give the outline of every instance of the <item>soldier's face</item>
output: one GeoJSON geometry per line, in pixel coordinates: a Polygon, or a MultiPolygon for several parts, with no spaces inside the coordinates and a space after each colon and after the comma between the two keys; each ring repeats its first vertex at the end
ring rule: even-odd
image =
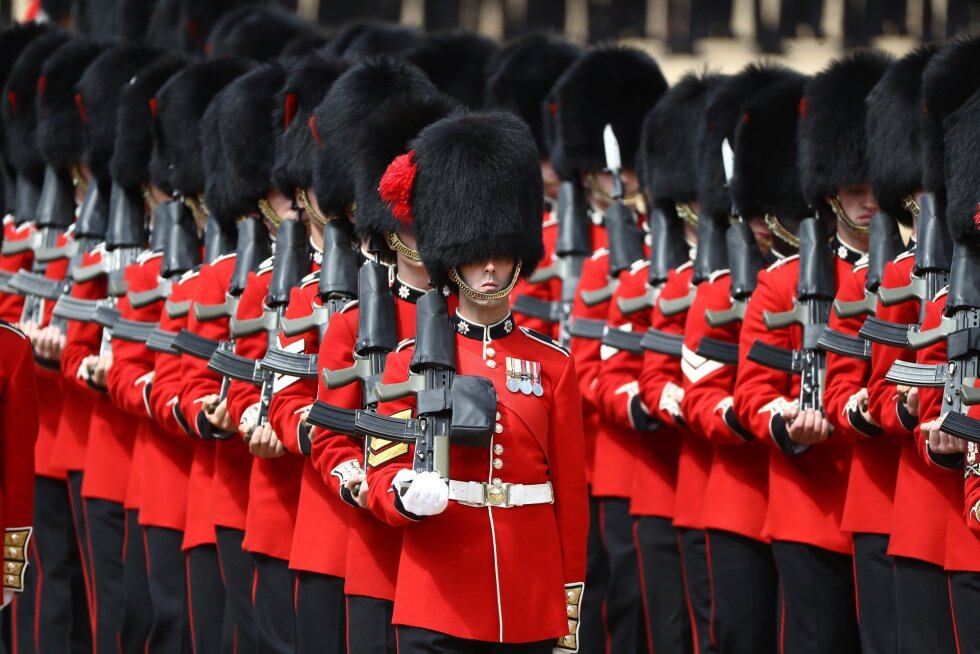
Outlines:
{"type": "Polygon", "coordinates": [[[555,199],[557,195],[557,191],[560,181],[559,177],[551,164],[549,160],[541,160],[541,170],[545,197],[551,199],[555,199]]]}
{"type": "Polygon", "coordinates": [[[763,254],[768,254],[772,244],[772,234],[767,226],[763,217],[752,217],[746,220],[752,232],[756,242],[763,254]]]}
{"type": "Polygon", "coordinates": [[[515,267],[515,260],[510,257],[497,257],[480,262],[471,263],[459,267],[457,271],[467,285],[480,292],[490,294],[495,293],[507,287],[511,280],[515,267]]]}
{"type": "Polygon", "coordinates": [[[852,222],[861,227],[866,227],[870,225],[871,217],[878,211],[878,207],[869,184],[859,184],[843,187],[838,190],[838,196],[841,207],[852,222]]]}

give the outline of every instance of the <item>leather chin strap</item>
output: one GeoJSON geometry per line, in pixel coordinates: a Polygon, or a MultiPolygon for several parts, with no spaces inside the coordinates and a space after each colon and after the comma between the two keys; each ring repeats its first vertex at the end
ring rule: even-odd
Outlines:
{"type": "Polygon", "coordinates": [[[388,245],[390,249],[414,261],[422,261],[418,251],[411,248],[404,244],[395,232],[389,232],[387,238],[388,245]]]}
{"type": "Polygon", "coordinates": [[[141,187],[141,194],[151,214],[155,210],[160,203],[154,196],[149,184],[143,184],[141,187]]]}
{"type": "Polygon", "coordinates": [[[903,206],[910,214],[914,219],[918,219],[920,212],[920,207],[918,203],[911,194],[903,199],[903,206]]]}
{"type": "Polygon", "coordinates": [[[275,227],[278,228],[282,220],[274,210],[266,199],[262,198],[257,201],[257,205],[260,213],[267,220],[275,227]]]}
{"type": "Polygon", "coordinates": [[[696,227],[698,223],[699,217],[692,209],[688,203],[677,202],[675,206],[678,217],[682,219],[684,222],[692,227],[696,227]]]}
{"type": "Polygon", "coordinates": [[[297,200],[300,206],[310,217],[313,222],[322,226],[326,224],[327,220],[320,211],[317,210],[312,204],[309,199],[305,188],[300,187],[296,189],[295,194],[297,200]]]}
{"type": "Polygon", "coordinates": [[[856,224],[851,220],[842,206],[838,195],[834,195],[829,201],[830,206],[837,219],[850,231],[860,234],[868,234],[870,231],[870,226],[863,227],[856,224]]]}
{"type": "Polygon", "coordinates": [[[202,194],[198,194],[195,196],[186,196],[182,197],[182,201],[191,211],[197,224],[202,226],[206,223],[209,213],[208,209],[202,194]]]}
{"type": "Polygon", "coordinates": [[[508,286],[501,290],[493,293],[484,293],[470,287],[462,278],[458,273],[455,267],[449,269],[449,277],[459,288],[460,292],[478,301],[495,301],[507,297],[513,290],[520,278],[521,268],[521,262],[517,261],[511,280],[508,286]]]}

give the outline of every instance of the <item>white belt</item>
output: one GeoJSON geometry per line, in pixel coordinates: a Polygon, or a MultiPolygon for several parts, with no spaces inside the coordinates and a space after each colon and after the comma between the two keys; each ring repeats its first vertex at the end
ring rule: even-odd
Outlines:
{"type": "Polygon", "coordinates": [[[449,480],[449,498],[463,505],[476,507],[491,506],[498,508],[508,508],[520,506],[542,504],[550,504],[554,502],[554,492],[550,482],[539,484],[488,484],[484,482],[449,480]]]}

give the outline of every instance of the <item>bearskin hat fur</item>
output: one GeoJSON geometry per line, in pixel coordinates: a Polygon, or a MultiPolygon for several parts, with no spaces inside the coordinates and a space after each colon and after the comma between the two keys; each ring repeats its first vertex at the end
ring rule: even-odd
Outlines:
{"type": "Polygon", "coordinates": [[[211,0],[204,2],[197,0],[182,0],[180,20],[177,32],[177,42],[183,51],[193,54],[205,54],[209,43],[208,38],[217,22],[227,13],[242,7],[247,7],[255,11],[257,6],[265,4],[264,0],[211,0]]]}
{"type": "Polygon", "coordinates": [[[803,96],[806,78],[797,74],[786,74],[778,81],[766,86],[742,103],[732,145],[735,153],[734,173],[730,190],[737,209],[745,217],[760,217],[766,214],[774,215],[785,228],[796,234],[800,221],[810,213],[800,183],[796,134],[798,125],[800,100],[803,96]]]}
{"type": "MultiPolygon", "coordinates": [[[[266,197],[272,184],[271,179],[278,125],[273,124],[272,118],[277,95],[285,80],[285,70],[278,64],[266,64],[253,69],[231,82],[214,100],[218,115],[216,127],[219,131],[221,148],[224,152],[223,165],[219,167],[217,179],[224,201],[221,212],[207,198],[213,214],[220,219],[227,219],[232,223],[237,216],[254,212],[259,199],[266,197]]],[[[204,140],[214,140],[215,134],[205,135],[201,132],[204,140]]]]}
{"type": "Polygon", "coordinates": [[[511,256],[521,262],[523,276],[530,275],[543,255],[542,233],[543,189],[538,154],[528,127],[512,113],[494,112],[459,112],[425,128],[413,143],[411,157],[415,171],[409,194],[411,222],[423,260],[433,284],[448,285],[447,269],[494,257],[511,256]]]}
{"type": "Polygon", "coordinates": [[[79,108],[84,111],[87,118],[87,126],[84,158],[100,185],[107,191],[110,180],[109,165],[115,143],[120,92],[129,84],[140,70],[158,58],[161,54],[159,50],[139,45],[121,45],[110,48],[97,57],[85,71],[77,86],[79,108]]]}
{"type": "Polygon", "coordinates": [[[947,181],[947,201],[946,216],[949,229],[954,239],[971,241],[980,246],[980,186],[976,183],[980,176],[980,90],[976,90],[971,98],[964,103],[957,111],[947,118],[945,138],[947,181]]]}
{"type": "Polygon", "coordinates": [[[39,185],[44,172],[44,164],[36,139],[37,116],[35,100],[38,82],[45,60],[70,38],[68,34],[59,30],[52,30],[32,40],[15,62],[7,79],[3,91],[2,114],[7,140],[7,155],[11,164],[22,175],[26,176],[39,185]]]}
{"type": "MultiPolygon", "coordinates": [[[[183,67],[183,59],[173,54],[165,54],[135,75],[119,92],[114,147],[109,165],[110,175],[114,181],[129,192],[138,192],[142,184],[151,181],[150,162],[153,149],[153,132],[154,120],[151,102],[157,92],[169,78],[183,67]]],[[[163,190],[170,191],[166,159],[162,158],[157,162],[161,169],[151,178],[164,182],[163,190]]]]}
{"type": "Polygon", "coordinates": [[[76,86],[90,63],[103,51],[104,47],[86,38],[80,37],[65,43],[46,60],[38,80],[37,107],[37,136],[38,146],[46,162],[56,170],[65,171],[70,164],[78,162],[83,158],[87,117],[83,115],[84,109],[78,105],[76,86]]]}
{"type": "Polygon", "coordinates": [[[201,120],[208,105],[218,92],[248,69],[248,63],[240,59],[222,58],[192,64],[170,78],[156,95],[157,110],[156,123],[158,128],[154,130],[154,158],[158,151],[167,153],[170,170],[169,182],[175,193],[190,194],[203,191],[205,177],[201,150],[200,129],[201,120]]]}
{"type": "Polygon", "coordinates": [[[486,103],[488,107],[510,110],[524,120],[531,130],[543,159],[547,157],[548,150],[544,135],[544,113],[542,109],[547,94],[556,81],[581,53],[581,49],[569,43],[545,34],[532,34],[512,40],[492,56],[488,64],[488,78],[486,92],[486,103]]]}
{"type": "MultiPolygon", "coordinates": [[[[21,24],[16,24],[5,29],[0,35],[0,87],[5,85],[13,67],[17,60],[32,40],[48,31],[48,27],[44,24],[32,22],[21,24]]],[[[3,153],[3,158],[6,159],[6,131],[0,123],[0,149],[3,153]]]]}
{"type": "Polygon", "coordinates": [[[487,72],[487,64],[497,47],[492,41],[473,32],[458,30],[452,31],[430,34],[407,56],[411,61],[424,71],[440,91],[454,98],[465,106],[472,108],[483,107],[487,72]]]}
{"type": "Polygon", "coordinates": [[[937,51],[937,47],[923,46],[892,63],[867,98],[866,145],[869,178],[877,201],[882,210],[906,225],[912,222],[902,200],[923,188],[923,175],[920,139],[921,85],[924,68],[937,51]]]}
{"type": "Polygon", "coordinates": [[[325,50],[325,54],[335,57],[345,57],[347,50],[353,42],[356,39],[364,32],[383,27],[384,23],[368,20],[360,20],[344,24],[330,34],[329,42],[325,50]]]}
{"type": "Polygon", "coordinates": [[[864,50],[836,60],[821,72],[808,81],[800,108],[798,161],[802,186],[808,202],[815,208],[824,206],[826,197],[835,195],[840,187],[868,182],[868,168],[865,147],[865,129],[868,95],[884,74],[893,59],[883,52],[864,50]]]}
{"type": "Polygon", "coordinates": [[[323,48],[327,45],[328,41],[327,37],[322,33],[318,31],[309,31],[296,36],[287,43],[280,53],[280,59],[284,62],[288,62],[296,58],[306,57],[323,48]]]}
{"type": "Polygon", "coordinates": [[[253,8],[249,11],[229,29],[221,44],[221,49],[212,51],[211,56],[237,56],[249,58],[258,61],[268,61],[278,57],[284,47],[293,40],[313,31],[313,26],[296,15],[278,7],[253,8]]]}
{"type": "Polygon", "coordinates": [[[313,111],[322,100],[338,77],[347,69],[348,64],[341,59],[330,56],[321,51],[293,61],[287,71],[286,80],[278,94],[273,115],[273,124],[277,126],[278,131],[272,180],[284,195],[291,197],[297,188],[309,188],[313,182],[313,162],[316,146],[309,124],[313,111]]]}
{"type": "Polygon", "coordinates": [[[355,197],[354,178],[353,171],[357,155],[356,149],[366,116],[385,101],[401,93],[436,89],[423,72],[405,61],[388,57],[368,58],[354,65],[338,78],[314,112],[310,128],[315,131],[314,138],[319,146],[314,155],[314,173],[313,184],[319,206],[327,214],[342,214],[355,197]]]}
{"type": "Polygon", "coordinates": [[[936,194],[941,198],[945,197],[946,173],[944,163],[944,120],[958,109],[980,86],[980,33],[954,41],[938,52],[927,64],[922,79],[922,107],[920,115],[922,135],[923,179],[925,190],[936,194]]]}
{"type": "Polygon", "coordinates": [[[148,20],[144,37],[144,41],[148,44],[163,48],[174,48],[180,37],[178,33],[181,28],[181,24],[184,0],[156,0],[148,20]]]}
{"type": "Polygon", "coordinates": [[[146,34],[153,13],[160,0],[117,0],[115,7],[116,15],[117,33],[120,39],[129,42],[137,42],[142,41],[146,34]]]}
{"type": "Polygon", "coordinates": [[[356,34],[344,48],[343,57],[352,61],[356,61],[366,57],[382,55],[401,56],[419,47],[423,40],[423,35],[416,29],[401,25],[384,23],[368,24],[356,34]]]}
{"type": "Polygon", "coordinates": [[[214,23],[211,27],[207,35],[207,41],[205,47],[205,52],[212,55],[218,55],[227,51],[226,41],[230,33],[236,26],[239,22],[243,20],[253,11],[253,7],[248,5],[242,5],[230,9],[222,14],[214,23]]]}
{"type": "MultiPolygon", "coordinates": [[[[697,196],[702,216],[726,216],[731,208],[731,196],[727,187],[721,151],[722,142],[727,138],[733,149],[735,131],[741,117],[743,104],[763,89],[777,82],[792,79],[802,79],[801,75],[782,66],[771,64],[750,64],[734,75],[722,81],[711,92],[699,121],[696,145],[697,196]]],[[[795,133],[791,132],[791,138],[795,141],[795,133]]]]}
{"type": "Polygon", "coordinates": [[[691,202],[697,198],[697,173],[696,142],[699,123],[710,91],[723,79],[719,76],[689,73],[668,90],[647,114],[642,127],[640,151],[638,157],[641,186],[652,201],[691,202]]]}
{"type": "Polygon", "coordinates": [[[355,182],[357,209],[355,227],[360,236],[397,231],[398,224],[388,205],[381,200],[378,191],[380,181],[388,166],[395,157],[408,152],[412,140],[427,126],[449,115],[457,106],[454,100],[439,92],[423,89],[419,93],[406,92],[388,100],[370,115],[361,134],[355,171],[355,182]]]}
{"type": "Polygon", "coordinates": [[[593,49],[580,57],[560,77],[549,99],[555,110],[555,139],[551,149],[551,162],[562,179],[574,179],[579,172],[602,170],[605,166],[603,132],[605,125],[611,124],[619,143],[623,167],[633,168],[639,147],[643,118],[667,90],[667,83],[658,65],[650,56],[633,47],[606,46],[593,49]]]}

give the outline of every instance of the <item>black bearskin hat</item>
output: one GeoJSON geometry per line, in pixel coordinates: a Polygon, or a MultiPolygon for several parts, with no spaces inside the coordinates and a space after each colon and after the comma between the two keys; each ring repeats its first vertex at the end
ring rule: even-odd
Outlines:
{"type": "MultiPolygon", "coordinates": [[[[166,54],[136,74],[132,80],[122,88],[118,96],[118,101],[115,144],[109,165],[112,180],[131,193],[139,192],[141,185],[150,181],[150,162],[153,149],[153,137],[154,111],[152,102],[158,91],[169,78],[181,69],[184,64],[180,58],[172,54],[166,54]]],[[[164,167],[151,177],[163,183],[162,190],[170,192],[166,159],[161,159],[158,163],[164,167]]]]}
{"type": "Polygon", "coordinates": [[[836,195],[841,187],[869,182],[867,159],[865,151],[865,129],[868,95],[884,74],[893,58],[881,52],[864,50],[833,61],[829,66],[808,81],[800,107],[798,164],[805,197],[813,208],[825,207],[825,198],[836,195]]]}
{"type": "Polygon", "coordinates": [[[310,127],[319,146],[314,156],[314,175],[313,184],[319,206],[327,214],[341,215],[355,199],[354,168],[357,156],[357,144],[364,126],[364,118],[386,100],[406,91],[436,90],[421,70],[405,61],[388,57],[376,57],[367,59],[354,65],[338,78],[315,110],[310,127]]]}
{"type": "Polygon", "coordinates": [[[148,44],[163,48],[175,48],[180,38],[181,25],[184,0],[157,0],[152,8],[145,31],[144,40],[148,44]]]}
{"type": "Polygon", "coordinates": [[[115,7],[116,15],[117,35],[123,40],[129,42],[138,42],[143,40],[146,35],[151,18],[160,0],[118,0],[115,7]]]}
{"type": "Polygon", "coordinates": [[[483,107],[487,73],[487,63],[498,47],[490,40],[473,32],[458,30],[429,34],[407,57],[425,72],[439,90],[455,99],[465,106],[472,108],[483,107]]]}
{"type": "Polygon", "coordinates": [[[398,225],[388,205],[381,200],[378,191],[380,181],[388,166],[395,157],[408,152],[412,140],[427,126],[449,115],[457,106],[454,100],[439,92],[425,88],[416,93],[411,91],[392,97],[374,111],[366,120],[359,145],[355,177],[357,208],[355,226],[357,233],[362,236],[397,231],[398,225]]]}
{"type": "Polygon", "coordinates": [[[219,49],[213,50],[210,54],[215,57],[228,55],[244,57],[259,61],[268,61],[277,57],[285,47],[291,41],[315,31],[314,26],[294,14],[277,7],[272,6],[251,9],[233,25],[225,35],[219,49]]]}
{"type": "MultiPolygon", "coordinates": [[[[154,158],[166,161],[170,169],[169,183],[174,192],[187,195],[203,191],[205,179],[200,134],[200,126],[203,115],[213,97],[229,83],[248,69],[248,64],[241,59],[223,58],[192,64],[170,78],[158,92],[156,96],[157,111],[154,134],[154,158]]],[[[155,164],[151,170],[155,174],[159,171],[155,164]]]]}
{"type": "Polygon", "coordinates": [[[134,78],[140,70],[160,57],[160,50],[138,45],[121,45],[110,48],[97,57],[85,71],[77,87],[79,108],[84,111],[87,118],[85,160],[103,190],[107,192],[110,180],[109,165],[113,152],[117,128],[117,114],[120,103],[120,93],[134,78]]]}
{"type": "MultiPolygon", "coordinates": [[[[779,65],[769,64],[750,64],[734,75],[724,80],[711,91],[699,122],[696,142],[698,198],[701,214],[707,216],[726,216],[731,208],[731,197],[727,188],[721,150],[722,143],[726,138],[733,149],[735,131],[741,117],[743,104],[766,87],[780,81],[803,78],[800,74],[779,65]]],[[[795,131],[790,133],[789,139],[795,140],[795,131]]]]}
{"type": "Polygon", "coordinates": [[[198,0],[181,0],[180,20],[177,31],[177,42],[181,50],[195,54],[207,53],[209,42],[208,38],[216,24],[227,13],[245,7],[255,11],[258,5],[264,4],[264,0],[209,0],[205,3],[198,0]]]}
{"type": "Polygon", "coordinates": [[[318,31],[309,31],[296,36],[287,43],[280,53],[280,60],[286,63],[290,62],[294,59],[308,56],[325,47],[328,42],[327,37],[322,33],[318,31]]]}
{"type": "Polygon", "coordinates": [[[37,144],[36,133],[37,126],[36,97],[38,82],[44,62],[62,45],[70,38],[68,34],[59,30],[52,30],[32,40],[15,62],[6,81],[3,91],[2,113],[7,142],[7,156],[12,166],[20,173],[40,185],[44,171],[44,162],[37,144]]]}
{"type": "Polygon", "coordinates": [[[723,79],[717,75],[703,75],[688,73],[665,93],[644,119],[638,156],[641,171],[640,184],[651,201],[690,202],[697,198],[697,171],[696,142],[699,124],[709,93],[723,79]]]}
{"type": "Polygon", "coordinates": [[[314,110],[328,92],[331,86],[349,66],[346,62],[320,51],[292,61],[284,83],[278,94],[273,115],[273,122],[279,131],[275,151],[275,162],[273,170],[273,181],[282,193],[291,198],[297,188],[307,188],[312,186],[314,161],[316,146],[310,124],[314,110]]]}
{"type": "Polygon", "coordinates": [[[103,50],[102,46],[82,36],[65,43],[46,60],[38,80],[37,102],[37,142],[42,155],[48,164],[58,171],[66,171],[69,165],[81,161],[83,157],[87,116],[84,115],[84,107],[77,102],[76,86],[88,66],[103,50]]]}
{"type": "MultiPolygon", "coordinates": [[[[5,85],[13,67],[19,57],[25,50],[32,40],[48,31],[48,27],[44,24],[31,22],[23,24],[16,24],[5,29],[0,35],[0,87],[5,85]]],[[[2,128],[2,123],[0,123],[0,148],[3,152],[4,159],[6,159],[6,130],[2,128]]]]}
{"type": "Polygon", "coordinates": [[[945,196],[946,173],[944,163],[944,121],[962,105],[980,86],[980,33],[952,42],[931,58],[924,71],[922,81],[921,131],[923,140],[921,144],[924,190],[937,194],[941,201],[945,196]]]}
{"type": "Polygon", "coordinates": [[[926,46],[917,49],[891,64],[867,98],[868,107],[866,121],[866,145],[869,178],[877,201],[881,209],[904,224],[912,224],[903,200],[923,188],[923,173],[920,146],[921,81],[924,69],[938,48],[926,46]]]}
{"type": "Polygon", "coordinates": [[[947,119],[945,137],[947,180],[947,205],[946,214],[949,230],[955,240],[972,240],[976,245],[980,245],[980,154],[980,89],[947,119]]]}
{"type": "Polygon", "coordinates": [[[411,153],[396,158],[385,173],[380,186],[381,198],[391,206],[393,215],[414,230],[422,259],[433,283],[439,286],[449,284],[447,269],[495,257],[510,256],[520,261],[523,276],[530,275],[543,255],[542,233],[543,189],[538,154],[528,127],[518,117],[506,112],[465,112],[452,115],[425,128],[413,142],[411,153]]]}
{"type": "Polygon", "coordinates": [[[343,46],[342,56],[352,61],[356,61],[371,56],[385,55],[396,56],[402,56],[418,47],[423,42],[423,35],[416,28],[401,25],[385,23],[362,24],[352,39],[343,46]]]}
{"type": "Polygon", "coordinates": [[[330,35],[328,44],[324,50],[325,54],[334,57],[345,57],[347,50],[355,40],[368,31],[384,27],[387,24],[369,20],[360,20],[341,25],[338,29],[334,30],[330,35]]]}
{"type": "Polygon", "coordinates": [[[789,232],[797,233],[800,221],[809,214],[808,205],[803,194],[798,167],[798,143],[796,137],[798,126],[800,104],[807,78],[797,74],[786,74],[781,80],[767,86],[742,103],[732,146],[735,154],[734,171],[730,191],[737,209],[746,218],[772,214],[789,232]]]}
{"type": "Polygon", "coordinates": [[[581,53],[581,49],[569,43],[545,34],[532,34],[512,40],[492,56],[488,64],[488,78],[486,92],[487,107],[511,110],[530,126],[542,158],[548,157],[548,150],[544,135],[544,117],[543,106],[548,92],[560,76],[581,53]]]}
{"type": "Polygon", "coordinates": [[[643,118],[667,90],[667,83],[658,65],[650,56],[633,47],[606,46],[594,49],[579,57],[558,80],[549,97],[555,112],[555,138],[551,146],[551,162],[562,179],[574,179],[578,172],[598,171],[605,168],[603,133],[606,124],[611,124],[619,143],[623,166],[633,169],[639,147],[643,118]]]}
{"type": "Polygon", "coordinates": [[[277,95],[285,79],[285,70],[278,64],[271,63],[259,66],[234,80],[215,98],[209,111],[217,111],[217,124],[211,128],[217,129],[220,134],[201,134],[204,141],[220,141],[220,150],[224,155],[216,176],[208,175],[208,188],[215,182],[220,191],[221,205],[215,206],[212,202],[212,194],[207,195],[208,204],[214,216],[220,220],[232,221],[239,216],[255,213],[259,199],[265,198],[272,186],[275,140],[278,126],[273,124],[272,117],[277,95]]]}

